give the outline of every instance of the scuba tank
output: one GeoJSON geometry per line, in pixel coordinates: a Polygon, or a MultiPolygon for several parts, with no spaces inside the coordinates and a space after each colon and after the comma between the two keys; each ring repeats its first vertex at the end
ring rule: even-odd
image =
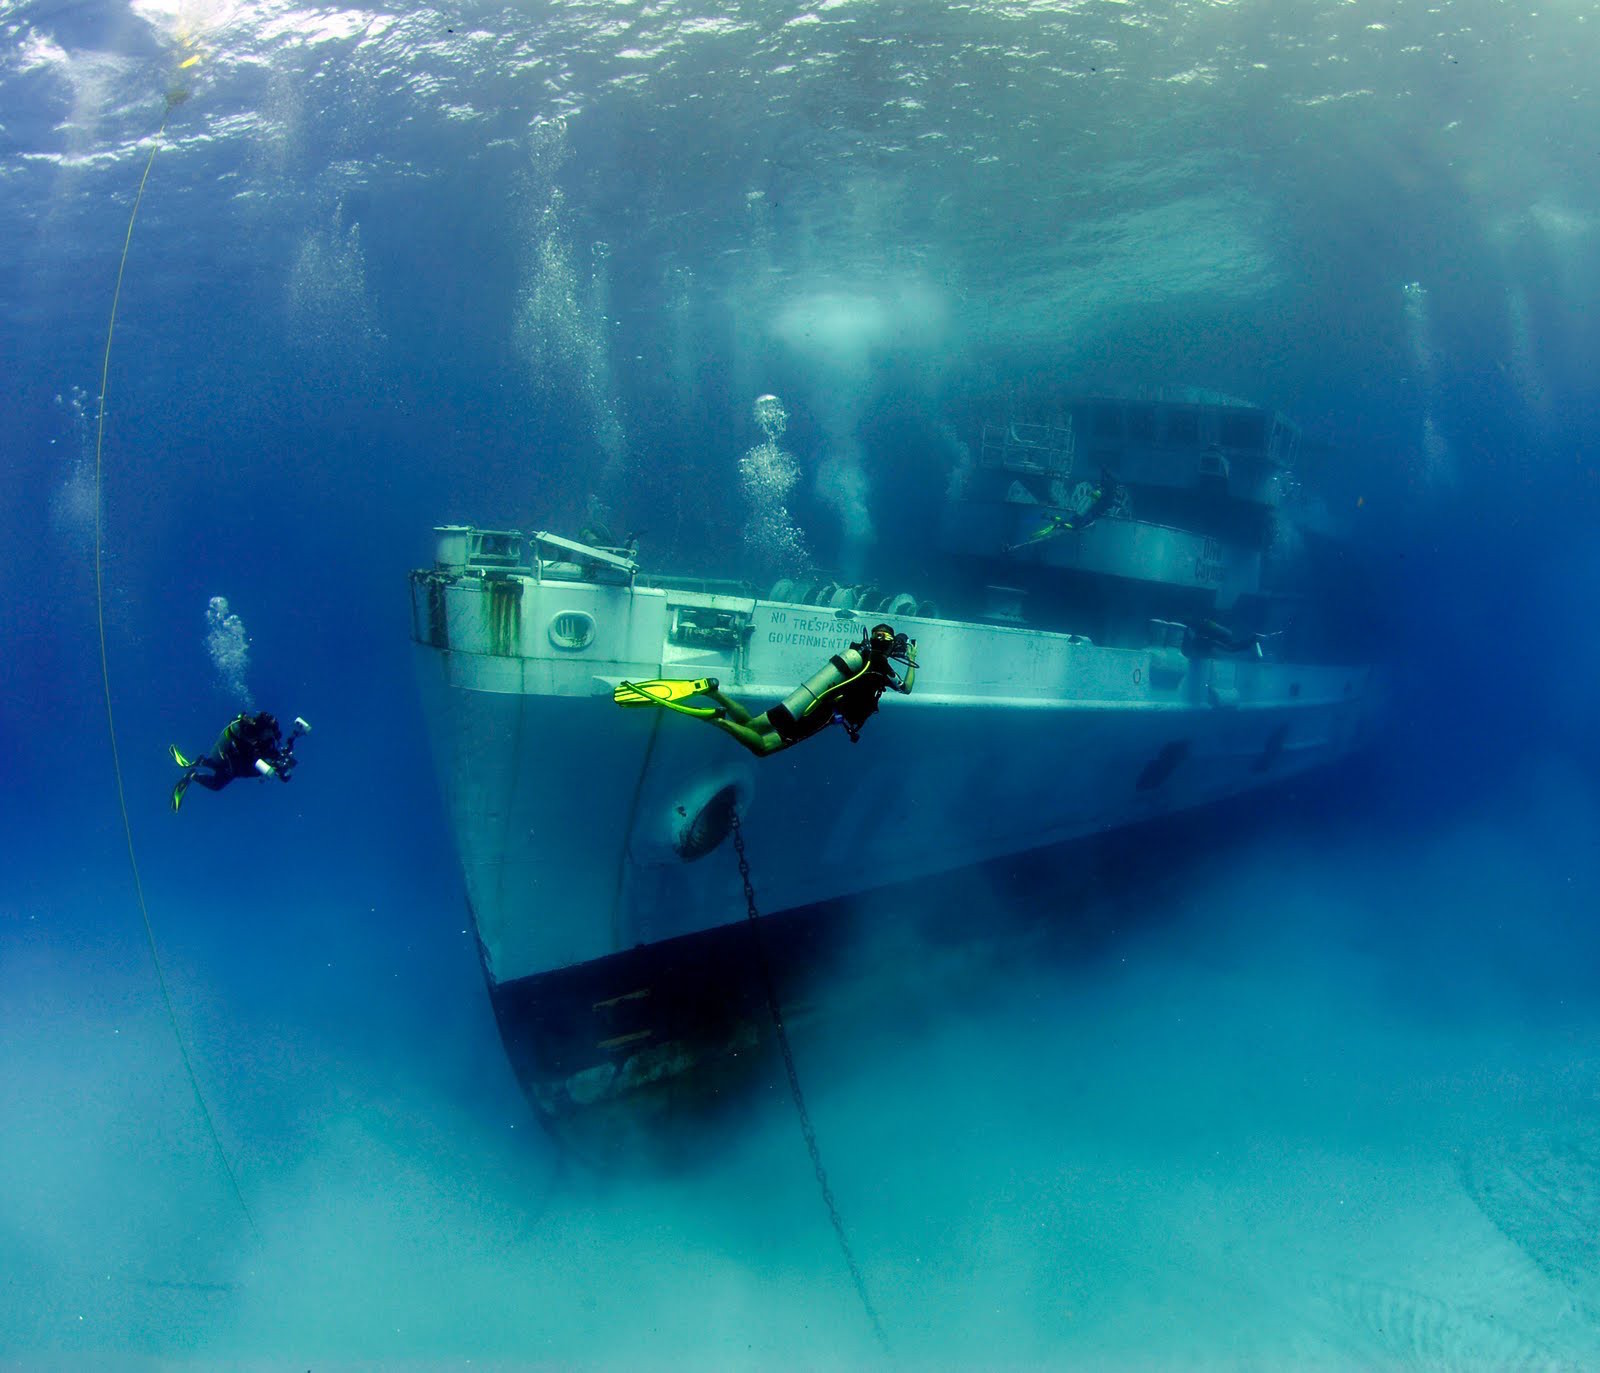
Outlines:
{"type": "Polygon", "coordinates": [[[807,681],[794,689],[783,701],[767,710],[767,718],[781,737],[791,739],[798,736],[800,723],[825,695],[861,673],[868,661],[856,647],[850,647],[835,655],[807,681]]]}

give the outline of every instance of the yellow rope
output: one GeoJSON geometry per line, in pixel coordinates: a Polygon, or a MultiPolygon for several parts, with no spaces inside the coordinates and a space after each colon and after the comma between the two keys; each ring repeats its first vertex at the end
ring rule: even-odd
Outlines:
{"type": "Polygon", "coordinates": [[[103,445],[110,357],[119,300],[134,227],[150,173],[172,110],[182,101],[185,93],[174,91],[167,96],[167,108],[151,148],[129,220],[114,289],[103,355],[95,448],[95,569],[97,624],[103,689],[117,793],[136,895],[152,962],[165,1008],[191,1087],[220,1162],[253,1235],[260,1236],[201,1089],[186,1042],[179,1025],[162,968],[137,861],[121,766],[113,708],[105,630],[103,550],[103,445]]]}

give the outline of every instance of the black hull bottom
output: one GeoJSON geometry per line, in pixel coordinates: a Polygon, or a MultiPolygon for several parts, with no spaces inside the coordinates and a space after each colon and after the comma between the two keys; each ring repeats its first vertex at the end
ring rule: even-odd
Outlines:
{"type": "Polygon", "coordinates": [[[1323,773],[1310,789],[1297,782],[1208,808],[848,901],[763,917],[758,930],[746,921],[489,988],[506,1054],[528,1099],[546,1126],[579,1157],[608,1167],[623,1162],[682,1163],[706,1156],[723,1133],[712,1126],[746,1114],[757,1086],[767,1102],[787,1099],[784,1070],[777,1054],[761,963],[770,966],[784,1020],[806,1042],[808,1027],[870,1042],[883,1025],[933,1024],[958,1009],[1004,994],[1006,970],[1019,960],[1066,958],[1081,966],[1113,953],[1134,930],[1181,914],[1198,868],[1236,850],[1243,835],[1270,845],[1274,830],[1302,829],[1336,790],[1341,769],[1323,773]]]}
{"type": "Polygon", "coordinates": [[[785,1020],[802,1023],[816,1011],[810,998],[837,947],[840,910],[826,906],[763,918],[759,932],[747,921],[627,951],[562,970],[490,986],[490,996],[507,1056],[527,1097],[547,1127],[580,1156],[607,1163],[645,1158],[662,1163],[688,1151],[703,1152],[709,1123],[745,1098],[757,1080],[773,1080],[775,1043],[762,966],[769,966],[785,1020]]]}

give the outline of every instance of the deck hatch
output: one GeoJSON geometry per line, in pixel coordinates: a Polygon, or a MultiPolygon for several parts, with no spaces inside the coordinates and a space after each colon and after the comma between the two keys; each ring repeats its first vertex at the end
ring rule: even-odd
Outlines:
{"type": "Polygon", "coordinates": [[[751,610],[729,610],[703,606],[677,605],[673,607],[668,634],[671,642],[679,646],[726,651],[737,650],[746,642],[753,629],[751,610]]]}

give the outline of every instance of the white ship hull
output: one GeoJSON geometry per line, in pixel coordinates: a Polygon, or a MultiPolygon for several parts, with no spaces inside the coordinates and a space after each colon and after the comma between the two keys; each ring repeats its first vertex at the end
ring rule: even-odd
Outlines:
{"type": "Polygon", "coordinates": [[[755,758],[719,730],[662,709],[619,709],[610,697],[618,679],[715,677],[754,712],[766,708],[858,636],[872,617],[749,599],[580,581],[553,581],[511,571],[494,576],[417,573],[412,584],[420,672],[438,765],[491,988],[744,920],[745,906],[735,859],[715,822],[732,787],[763,912],[769,914],[1066,840],[1220,800],[1343,757],[1366,733],[1375,697],[1369,669],[1245,658],[1186,658],[1174,648],[1102,648],[1063,634],[972,622],[898,618],[894,625],[920,641],[915,694],[888,697],[855,746],[837,729],[768,758],[755,758]],[[704,644],[708,616],[737,627],[734,643],[704,644]]]}

